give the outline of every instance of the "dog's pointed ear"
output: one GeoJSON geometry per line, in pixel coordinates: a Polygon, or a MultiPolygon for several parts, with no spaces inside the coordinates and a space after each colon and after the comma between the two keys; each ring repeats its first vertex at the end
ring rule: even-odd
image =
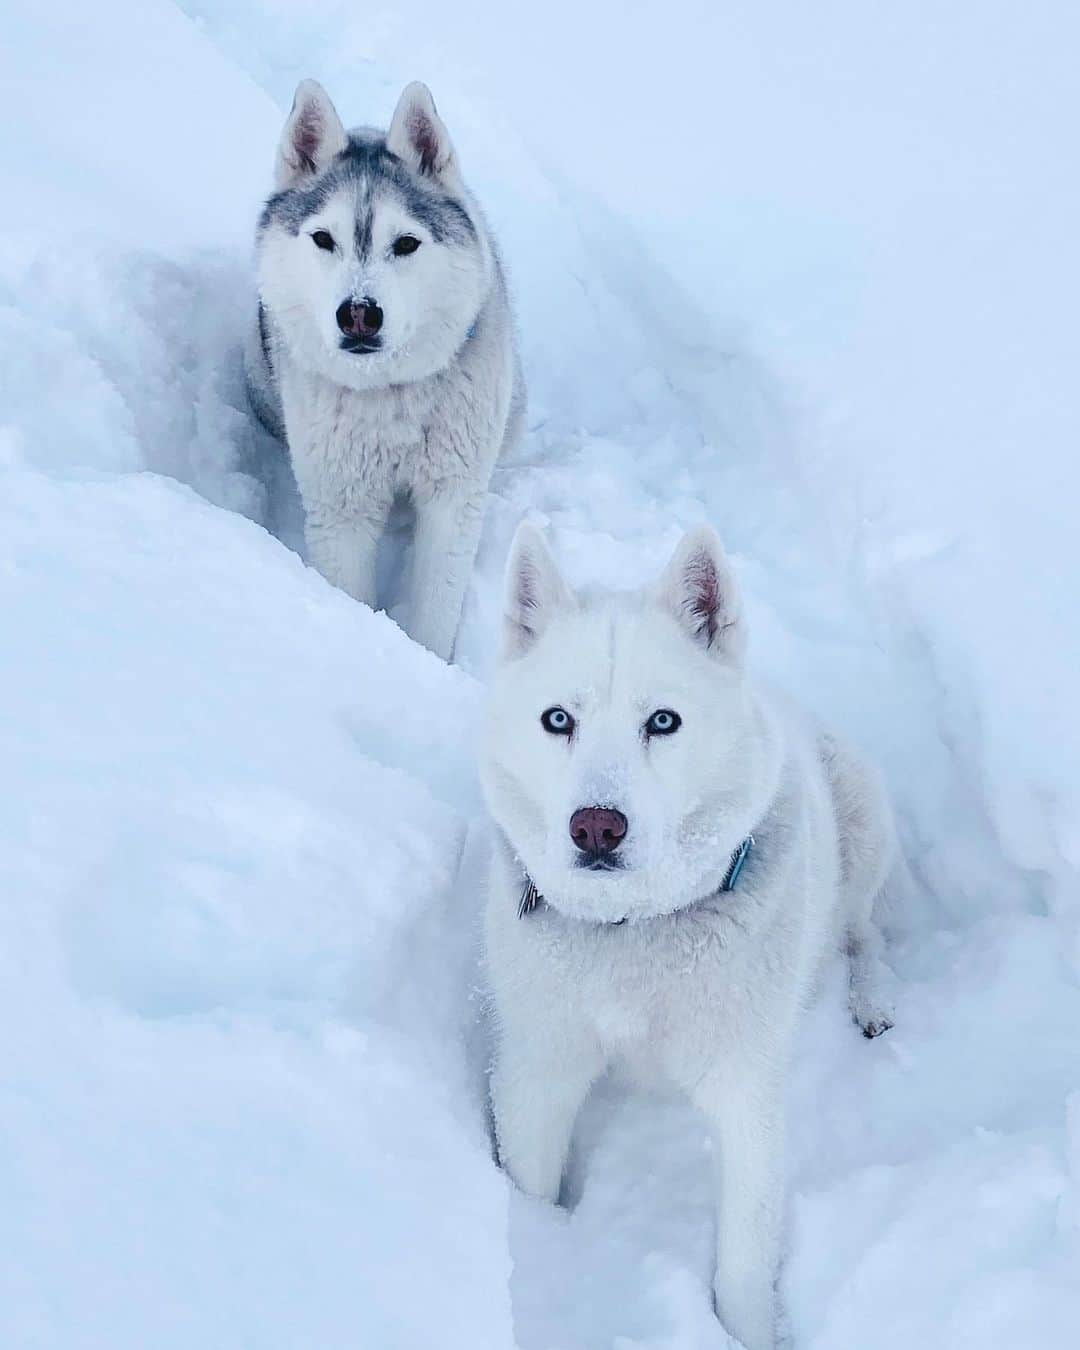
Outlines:
{"type": "Polygon", "coordinates": [[[387,137],[387,148],[421,174],[444,180],[454,175],[457,169],[456,155],[447,130],[437,113],[431,93],[422,82],[413,82],[403,91],[393,116],[387,137]]]}
{"type": "Polygon", "coordinates": [[[684,535],[657,584],[656,595],[659,603],[673,615],[692,641],[710,653],[737,657],[743,652],[744,640],[739,597],[733,573],[718,536],[709,526],[699,526],[684,535]]]}
{"type": "Polygon", "coordinates": [[[562,576],[543,536],[538,529],[524,520],[518,527],[511,545],[504,582],[503,660],[511,660],[525,654],[541,636],[557,612],[575,609],[577,602],[562,576]]]}
{"type": "Polygon", "coordinates": [[[316,81],[308,79],[298,85],[291,110],[279,143],[275,167],[275,185],[278,191],[294,187],[322,171],[333,157],[345,149],[348,142],[347,134],[330,98],[316,81]]]}

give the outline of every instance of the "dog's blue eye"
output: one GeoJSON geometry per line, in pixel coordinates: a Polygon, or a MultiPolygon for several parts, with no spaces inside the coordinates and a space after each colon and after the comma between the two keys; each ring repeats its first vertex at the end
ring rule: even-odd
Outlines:
{"type": "Polygon", "coordinates": [[[421,241],[415,237],[410,235],[402,235],[395,240],[392,251],[395,256],[407,256],[415,252],[420,246],[421,241]]]}
{"type": "Polygon", "coordinates": [[[313,241],[319,249],[326,251],[332,251],[335,246],[334,240],[330,233],[325,230],[316,230],[310,235],[313,241]]]}
{"type": "Polygon", "coordinates": [[[575,724],[572,716],[564,708],[556,706],[548,709],[541,716],[541,723],[545,730],[556,735],[569,736],[572,732],[575,724]]]}
{"type": "Polygon", "coordinates": [[[647,736],[672,734],[680,728],[682,719],[678,713],[668,709],[661,709],[656,711],[650,716],[645,725],[645,731],[647,736]]]}

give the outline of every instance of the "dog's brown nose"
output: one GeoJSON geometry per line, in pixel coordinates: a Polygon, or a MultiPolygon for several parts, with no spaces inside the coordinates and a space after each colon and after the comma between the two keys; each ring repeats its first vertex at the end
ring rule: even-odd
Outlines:
{"type": "Polygon", "coordinates": [[[574,812],[570,820],[570,835],[577,848],[596,857],[611,853],[617,848],[627,833],[628,821],[624,814],[617,810],[595,806],[579,809],[574,812]]]}

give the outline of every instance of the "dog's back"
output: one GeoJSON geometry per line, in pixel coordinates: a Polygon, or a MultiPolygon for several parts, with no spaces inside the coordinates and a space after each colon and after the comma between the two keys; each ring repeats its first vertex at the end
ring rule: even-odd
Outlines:
{"type": "Polygon", "coordinates": [[[893,818],[880,774],[831,730],[821,730],[817,741],[818,751],[830,788],[835,816],[839,862],[840,910],[845,919],[858,923],[869,916],[861,911],[867,903],[872,904],[881,891],[890,869],[895,849],[893,818]]]}

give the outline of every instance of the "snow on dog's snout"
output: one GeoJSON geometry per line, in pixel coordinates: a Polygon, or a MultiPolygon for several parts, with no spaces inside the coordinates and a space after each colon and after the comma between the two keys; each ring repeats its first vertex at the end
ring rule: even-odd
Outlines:
{"type": "Polygon", "coordinates": [[[661,915],[684,903],[688,890],[705,896],[718,885],[776,768],[759,762],[754,724],[743,679],[742,640],[734,581],[714,534],[695,530],[684,539],[657,585],[639,593],[579,597],[569,590],[538,531],[524,524],[515,538],[507,570],[503,660],[493,685],[484,763],[485,784],[491,810],[546,902],[572,916],[606,922],[661,915]]]}
{"type": "Polygon", "coordinates": [[[582,690],[563,698],[574,720],[573,731],[564,737],[565,744],[556,750],[556,765],[565,769],[565,786],[561,792],[561,808],[553,808],[548,826],[548,856],[553,865],[599,871],[627,870],[641,865],[644,839],[648,833],[648,812],[643,801],[640,769],[629,736],[619,735],[618,716],[597,697],[594,690],[582,690]]]}

